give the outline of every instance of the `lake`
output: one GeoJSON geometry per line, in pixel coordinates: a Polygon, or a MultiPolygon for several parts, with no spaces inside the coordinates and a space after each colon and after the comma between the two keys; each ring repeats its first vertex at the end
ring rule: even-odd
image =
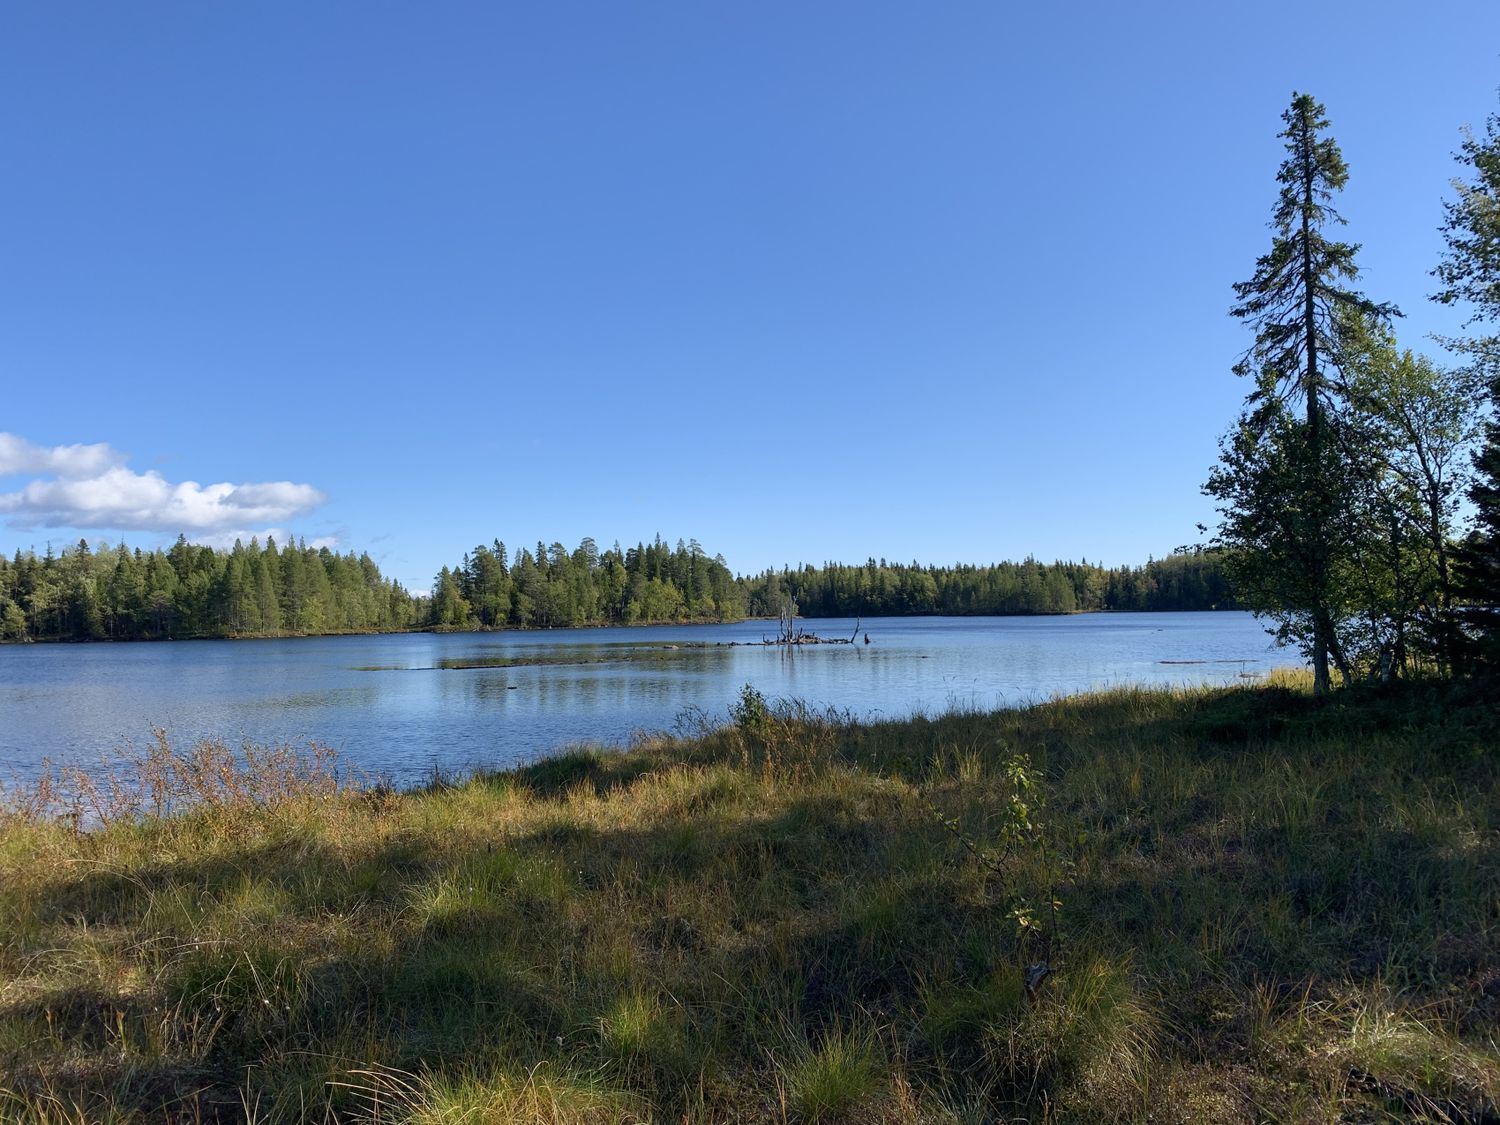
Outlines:
{"type": "MultiPolygon", "coordinates": [[[[1019,618],[881,618],[860,623],[872,644],[805,646],[793,652],[754,643],[775,632],[775,622],[573,630],[116,644],[0,646],[0,778],[31,776],[42,760],[88,763],[129,742],[144,744],[159,726],[180,746],[204,737],[261,743],[314,740],[334,746],[361,769],[405,783],[445,770],[512,765],[581,741],[622,744],[638,731],[668,730],[690,708],[722,717],[747,682],[771,698],[794,698],[868,717],[899,717],[960,707],[1006,707],[1107,685],[1229,683],[1295,662],[1246,612],[1207,612],[1019,618]]],[[[822,637],[850,636],[853,619],[799,622],[822,637]]]]}

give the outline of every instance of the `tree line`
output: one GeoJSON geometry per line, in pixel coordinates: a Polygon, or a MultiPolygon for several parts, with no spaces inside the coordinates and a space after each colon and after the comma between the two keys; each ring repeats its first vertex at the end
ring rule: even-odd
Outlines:
{"type": "Polygon", "coordinates": [[[986,565],[927,566],[870,560],[862,566],[832,563],[763,573],[744,580],[746,604],[752,616],[774,616],[788,597],[809,617],[1062,614],[1087,611],[1168,611],[1236,608],[1221,551],[1182,550],[1143,566],[1107,568],[1084,561],[1042,563],[1035,559],[986,565]]]}
{"type": "Polygon", "coordinates": [[[434,582],[428,620],[433,627],[448,629],[519,627],[539,628],[693,621],[732,621],[745,616],[744,591],[721,555],[709,557],[696,539],[669,548],[658,535],[653,541],[622,550],[618,543],[601,552],[592,538],[585,538],[572,553],[558,542],[519,549],[512,558],[502,540],[472,548],[457,567],[443,567],[434,582]]]}
{"type": "Polygon", "coordinates": [[[1490,116],[1484,136],[1467,135],[1457,157],[1466,174],[1445,206],[1445,255],[1432,271],[1440,286],[1432,299],[1469,308],[1466,336],[1442,341],[1459,360],[1447,367],[1399,345],[1392,326],[1400,311],[1357,290],[1359,245],[1335,237],[1344,220],[1333,203],[1350,175],[1322,105],[1306,94],[1295,94],[1282,117],[1286,156],[1278,170],[1271,243],[1249,279],[1236,285],[1232,313],[1251,327],[1254,341],[1233,370],[1252,384],[1243,411],[1221,442],[1221,460],[1205,486],[1224,517],[1217,535],[1237,597],[1309,657],[1318,693],[1329,691],[1335,669],[1344,683],[1367,676],[1386,678],[1428,669],[1451,673],[1500,665],[1500,433],[1494,410],[1500,399],[1500,338],[1487,329],[1500,319],[1500,116],[1490,116]],[[1466,521],[1461,505],[1467,495],[1474,512],[1466,521]]]}
{"type": "Polygon", "coordinates": [[[436,576],[430,593],[414,594],[382,574],[370,555],[253,539],[224,550],[179,540],[167,551],[75,543],[56,553],[17,552],[10,560],[0,555],[0,640],[135,640],[313,635],[427,629],[497,629],[737,620],[750,616],[776,616],[790,597],[804,616],[994,615],[1067,613],[1096,610],[1187,610],[1235,607],[1221,553],[1186,549],[1142,566],[1109,568],[1087,563],[1026,561],[941,567],[869,561],[861,567],[833,563],[734,576],[722,556],[709,557],[695,539],[669,547],[659,536],[651,542],[601,551],[590,537],[571,552],[558,543],[510,552],[502,541],[477,546],[436,576]]]}
{"type": "Polygon", "coordinates": [[[146,551],[119,546],[93,550],[84,539],[58,553],[17,552],[11,560],[0,556],[0,640],[120,640],[321,634],[406,629],[423,623],[427,599],[414,597],[397,582],[385,578],[367,554],[340,553],[300,543],[279,547],[274,540],[238,542],[229,551],[191,543],[181,536],[169,550],[146,551]]]}

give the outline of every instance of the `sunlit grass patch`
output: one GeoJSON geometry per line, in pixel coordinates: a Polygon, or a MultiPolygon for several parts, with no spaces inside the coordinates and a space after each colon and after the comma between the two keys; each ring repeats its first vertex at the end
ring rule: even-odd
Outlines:
{"type": "Polygon", "coordinates": [[[1144,1108],[1150,1071],[1159,1036],[1158,1018],[1140,992],[1128,966],[1091,956],[1045,979],[1034,1000],[1017,1010],[1013,1018],[989,1025],[985,1038],[987,1053],[995,1069],[1021,1082],[1042,1083],[1065,1092],[1077,1108],[1124,1115],[1144,1108]]]}
{"type": "Polygon", "coordinates": [[[1477,1120],[1500,1109],[1500,1043],[1465,1040],[1433,1009],[1423,1011],[1395,1002],[1384,987],[1317,995],[1309,988],[1284,994],[1262,985],[1253,995],[1252,1045],[1265,1066],[1305,1087],[1325,1089],[1340,1101],[1370,1109],[1398,1109],[1434,1120],[1477,1120]]]}
{"type": "Polygon", "coordinates": [[[464,854],[454,865],[417,881],[410,889],[411,914],[419,927],[441,933],[488,930],[494,932],[528,919],[535,920],[560,909],[568,901],[574,880],[560,859],[544,855],[524,855],[505,847],[464,854]]]}
{"type": "Polygon", "coordinates": [[[778,1080],[785,1092],[786,1102],[797,1120],[817,1123],[865,1120],[874,1116],[873,1104],[886,1087],[886,1068],[881,1047],[873,1028],[867,1025],[856,1025],[849,1027],[836,1027],[825,1032],[813,1043],[798,1037],[777,1060],[778,1080]]]}
{"type": "Polygon", "coordinates": [[[105,1095],[80,1094],[65,1086],[58,1088],[44,1085],[23,1090],[0,1088],[0,1119],[20,1125],[133,1125],[139,1118],[129,1103],[121,1104],[105,1095]]]}
{"type": "Polygon", "coordinates": [[[689,1012],[675,998],[659,996],[638,988],[622,992],[598,1019],[599,1042],[604,1054],[620,1073],[658,1094],[683,1084],[705,1064],[709,1047],[701,1032],[695,1028],[689,1012]]]}
{"type": "Polygon", "coordinates": [[[417,1075],[388,1070],[371,1071],[354,1076],[350,1084],[364,1096],[369,1121],[395,1120],[413,1125],[629,1125],[650,1120],[649,1112],[628,1092],[610,1086],[600,1074],[544,1061],[529,1067],[471,1068],[455,1075],[427,1072],[417,1075]]]}
{"type": "Polygon", "coordinates": [[[662,1008],[658,998],[639,991],[622,994],[599,1020],[600,1039],[607,1053],[617,1058],[632,1059],[647,1053],[659,1040],[662,1023],[662,1008]]]}
{"type": "Polygon", "coordinates": [[[1483,1046],[1464,1042],[1437,1021],[1417,1014],[1397,1012],[1374,1004],[1355,1012],[1344,1035],[1347,1055],[1359,1073],[1374,1078],[1382,1095],[1409,1091],[1424,1099],[1472,1109],[1479,1107],[1500,1107],[1500,1046],[1493,1042],[1483,1046]]]}

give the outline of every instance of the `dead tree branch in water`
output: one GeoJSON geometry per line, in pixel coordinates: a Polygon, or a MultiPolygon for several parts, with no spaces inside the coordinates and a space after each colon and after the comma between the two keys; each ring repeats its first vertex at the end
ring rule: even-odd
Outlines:
{"type": "Polygon", "coordinates": [[[814,633],[801,629],[797,624],[797,606],[793,599],[788,597],[783,601],[778,617],[778,635],[774,638],[763,638],[762,644],[771,645],[797,646],[823,644],[853,644],[859,630],[858,623],[853,635],[848,639],[840,638],[823,638],[814,633]]]}

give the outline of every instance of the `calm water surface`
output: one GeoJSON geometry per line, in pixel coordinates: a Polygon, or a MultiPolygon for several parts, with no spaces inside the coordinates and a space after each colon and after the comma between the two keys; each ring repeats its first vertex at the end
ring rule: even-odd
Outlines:
{"type": "MultiPolygon", "coordinates": [[[[130,741],[142,743],[160,726],[179,744],[206,737],[259,743],[315,740],[334,746],[360,767],[402,782],[445,769],[508,765],[578,742],[623,743],[635,732],[668,729],[687,708],[722,716],[747,681],[772,698],[796,698],[870,717],[932,713],[958,706],[1006,706],[1112,684],[1226,683],[1293,662],[1248,614],[1221,612],[1022,618],[868,618],[861,624],[874,643],[783,650],[726,643],[757,641],[775,629],[766,623],[531,632],[117,644],[0,646],[0,777],[29,775],[43,759],[90,762],[130,741]]],[[[803,621],[803,626],[824,636],[850,636],[854,620],[803,621]]]]}

